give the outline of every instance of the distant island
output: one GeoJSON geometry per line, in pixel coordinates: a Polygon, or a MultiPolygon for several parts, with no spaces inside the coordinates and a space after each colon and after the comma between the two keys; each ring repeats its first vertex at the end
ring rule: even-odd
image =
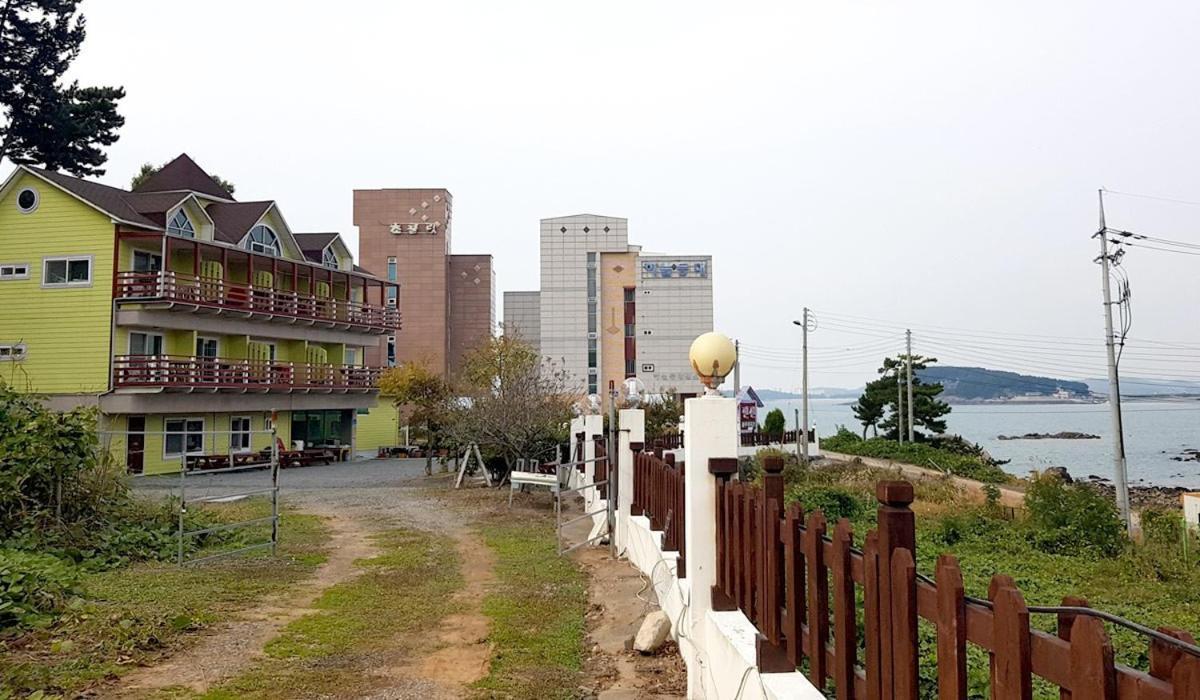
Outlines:
{"type": "Polygon", "coordinates": [[[918,372],[922,382],[943,384],[944,390],[942,399],[952,403],[1019,400],[1092,401],[1093,397],[1088,384],[1082,381],[1075,381],[976,367],[932,366],[918,372]]]}

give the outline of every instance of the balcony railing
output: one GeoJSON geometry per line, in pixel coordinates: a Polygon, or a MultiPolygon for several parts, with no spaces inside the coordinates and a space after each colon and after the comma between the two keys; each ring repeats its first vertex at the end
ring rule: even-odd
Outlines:
{"type": "Polygon", "coordinates": [[[290,291],[265,288],[167,271],[149,272],[118,272],[115,294],[118,301],[164,301],[249,315],[258,314],[368,330],[393,332],[400,327],[399,309],[357,302],[324,298],[290,291]]]}
{"type": "Polygon", "coordinates": [[[383,368],[355,366],[159,355],[124,355],[113,358],[114,386],[118,388],[152,388],[194,390],[279,391],[373,391],[383,368]]]}

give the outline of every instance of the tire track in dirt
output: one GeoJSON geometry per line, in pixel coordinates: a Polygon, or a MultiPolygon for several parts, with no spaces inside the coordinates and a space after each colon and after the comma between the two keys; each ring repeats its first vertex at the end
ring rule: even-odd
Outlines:
{"type": "Polygon", "coordinates": [[[160,663],[134,671],[123,677],[115,697],[124,698],[144,697],[162,689],[182,686],[196,692],[203,692],[247,670],[264,656],[263,647],[289,623],[315,611],[311,607],[326,589],[355,577],[363,571],[354,562],[376,555],[377,551],[369,536],[373,531],[358,519],[322,509],[305,509],[325,518],[325,523],[332,532],[327,544],[328,558],[317,569],[312,577],[294,589],[238,614],[237,619],[220,625],[190,647],[180,650],[160,663]]]}

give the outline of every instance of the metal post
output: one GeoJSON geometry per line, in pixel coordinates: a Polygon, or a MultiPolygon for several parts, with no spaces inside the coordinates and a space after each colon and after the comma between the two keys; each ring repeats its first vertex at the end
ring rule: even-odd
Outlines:
{"type": "MultiPolygon", "coordinates": [[[[180,493],[178,523],[178,544],[177,561],[178,565],[182,566],[184,562],[184,546],[186,502],[185,484],[186,480],[186,453],[187,449],[185,436],[184,444],[182,447],[180,458],[180,493]]],[[[167,434],[164,432],[163,439],[166,440],[167,434]]]]}
{"type": "Polygon", "coordinates": [[[906,356],[907,378],[907,398],[908,440],[910,443],[914,441],[914,407],[913,403],[912,346],[911,330],[906,329],[906,342],[907,352],[906,356]]]}
{"type": "Polygon", "coordinates": [[[802,413],[803,423],[800,427],[801,433],[800,442],[802,450],[802,460],[806,465],[809,461],[808,438],[809,408],[808,367],[808,338],[810,315],[809,307],[804,307],[803,312],[802,343],[802,413]]]}
{"type": "Polygon", "coordinates": [[[798,457],[803,454],[803,449],[801,441],[803,440],[799,409],[794,409],[794,421],[797,429],[796,442],[796,448],[798,457]]]}
{"type": "Polygon", "coordinates": [[[271,434],[271,463],[272,485],[272,519],[271,552],[274,557],[277,552],[279,526],[279,488],[278,484],[279,476],[279,459],[277,435],[277,429],[273,420],[271,434]]]}
{"type": "Polygon", "coordinates": [[[617,558],[616,523],[616,515],[617,491],[620,486],[616,465],[619,447],[616,407],[617,393],[614,382],[610,380],[609,422],[608,445],[606,452],[606,502],[608,535],[610,548],[610,553],[613,558],[617,558]]]}
{"type": "Polygon", "coordinates": [[[903,420],[903,386],[900,380],[900,369],[898,365],[894,368],[897,384],[897,405],[895,414],[897,430],[897,439],[900,444],[904,443],[903,420]]]}
{"type": "Polygon", "coordinates": [[[734,393],[736,398],[740,391],[741,386],[740,381],[740,340],[735,340],[735,360],[733,369],[734,379],[734,393]]]}
{"type": "Polygon", "coordinates": [[[1110,259],[1107,249],[1107,232],[1103,204],[1103,190],[1099,191],[1099,215],[1100,229],[1095,236],[1100,238],[1100,261],[1102,272],[1102,286],[1105,321],[1107,366],[1112,429],[1114,444],[1113,454],[1117,505],[1128,532],[1132,533],[1132,522],[1130,510],[1120,393],[1112,315],[1112,305],[1110,283],[1110,259]]]}

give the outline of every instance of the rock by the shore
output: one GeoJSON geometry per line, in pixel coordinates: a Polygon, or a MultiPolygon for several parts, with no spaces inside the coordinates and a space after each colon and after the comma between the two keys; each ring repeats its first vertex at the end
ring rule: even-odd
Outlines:
{"type": "Polygon", "coordinates": [[[1073,479],[1065,467],[1049,467],[1043,471],[1043,475],[1055,477],[1064,483],[1073,483],[1073,479]]]}
{"type": "Polygon", "coordinates": [[[1063,431],[1056,433],[1028,433],[1021,435],[999,435],[996,439],[1003,440],[1028,440],[1051,439],[1100,439],[1099,435],[1070,431],[1063,431]]]}
{"type": "Polygon", "coordinates": [[[1181,451],[1179,455],[1170,457],[1171,460],[1180,462],[1187,461],[1195,461],[1200,462],[1200,450],[1189,448],[1181,451]]]}

